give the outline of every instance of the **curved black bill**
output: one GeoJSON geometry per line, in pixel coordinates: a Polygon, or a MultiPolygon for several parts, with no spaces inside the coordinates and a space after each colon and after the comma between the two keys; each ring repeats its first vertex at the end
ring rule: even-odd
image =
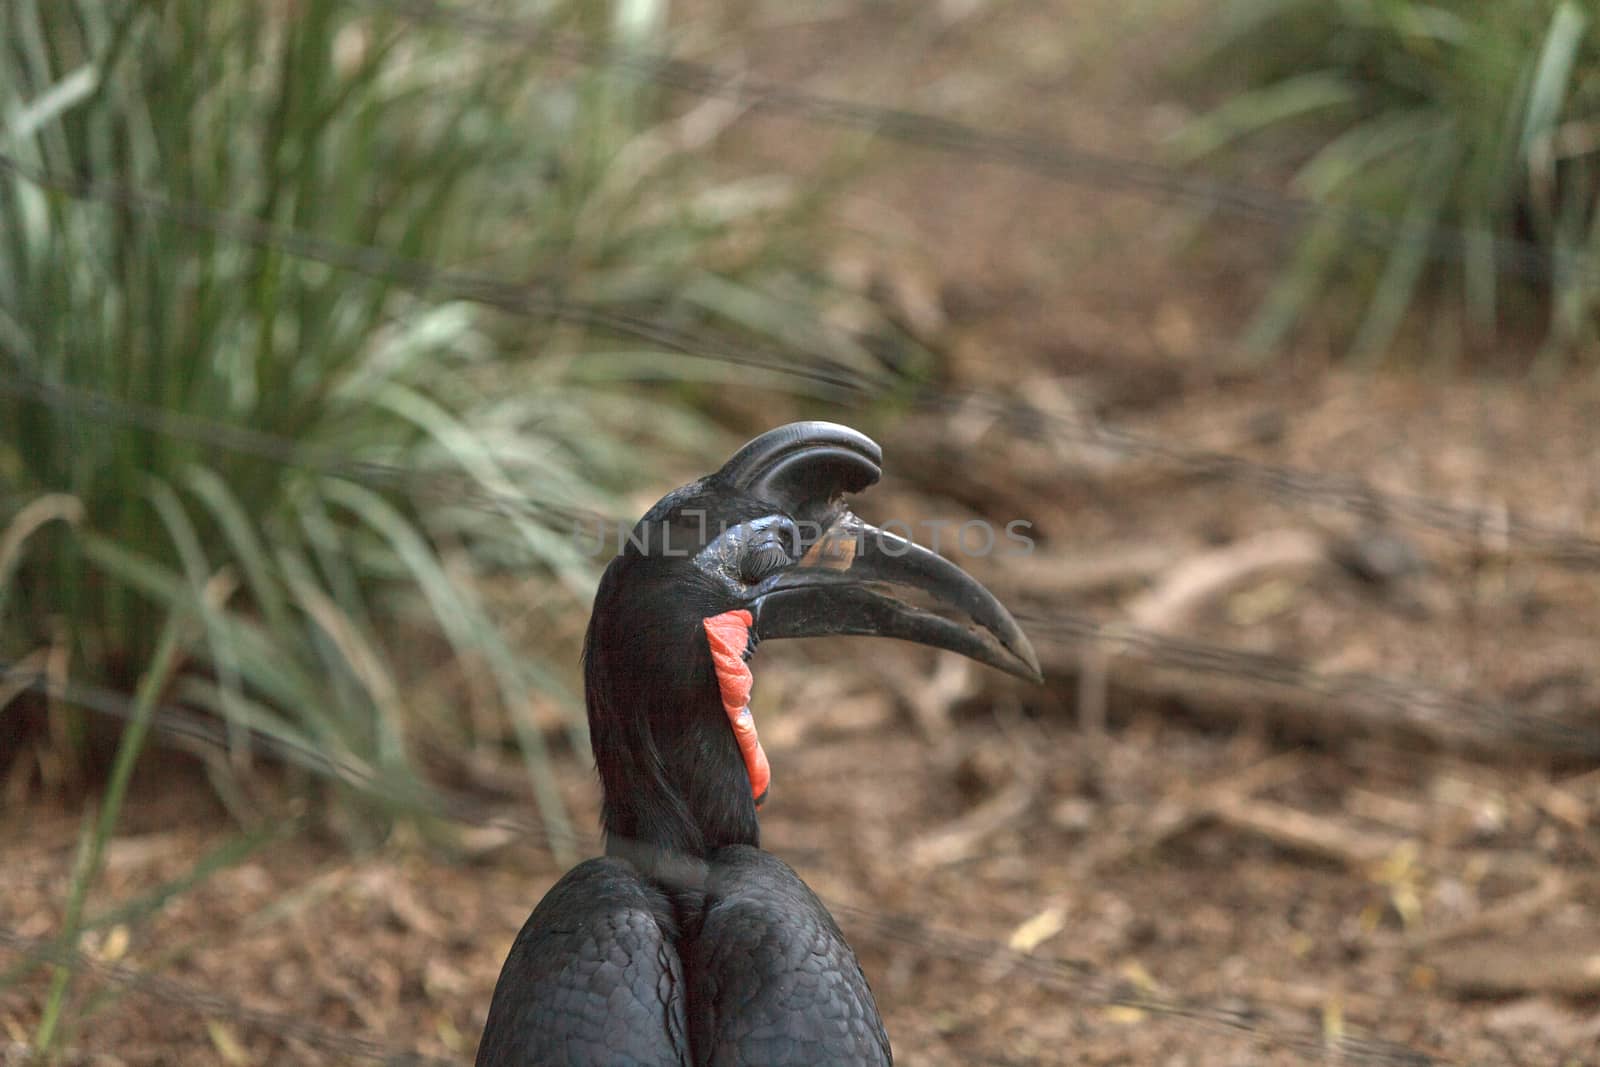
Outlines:
{"type": "Polygon", "coordinates": [[[959,567],[933,552],[899,536],[864,523],[846,511],[799,563],[783,571],[753,600],[754,630],[759,639],[837,635],[887,636],[949,650],[1032,682],[1042,681],[1038,660],[1024,632],[997,598],[959,567]]]}

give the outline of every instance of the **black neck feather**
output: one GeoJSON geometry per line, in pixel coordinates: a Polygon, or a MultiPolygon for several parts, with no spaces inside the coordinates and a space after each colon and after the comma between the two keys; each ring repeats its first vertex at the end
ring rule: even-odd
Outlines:
{"type": "Polygon", "coordinates": [[[705,858],[712,850],[731,844],[759,845],[759,826],[745,766],[723,708],[708,645],[696,611],[672,612],[671,619],[620,618],[602,610],[598,598],[585,646],[585,684],[592,745],[603,792],[602,819],[609,854],[624,854],[637,861],[656,854],[705,858]]]}

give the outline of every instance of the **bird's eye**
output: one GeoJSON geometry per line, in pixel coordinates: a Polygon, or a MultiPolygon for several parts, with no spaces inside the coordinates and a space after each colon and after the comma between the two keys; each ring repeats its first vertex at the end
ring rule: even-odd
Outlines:
{"type": "Polygon", "coordinates": [[[740,580],[746,584],[754,584],[791,562],[787,553],[780,544],[769,544],[753,546],[740,556],[738,566],[740,580]]]}

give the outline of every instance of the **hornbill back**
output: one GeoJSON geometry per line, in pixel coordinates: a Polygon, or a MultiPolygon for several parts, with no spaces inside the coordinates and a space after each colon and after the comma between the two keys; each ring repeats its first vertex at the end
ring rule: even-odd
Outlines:
{"type": "Polygon", "coordinates": [[[578,864],[546,894],[517,935],[495,990],[476,1058],[478,1066],[565,1065],[569,1067],[691,1067],[683,968],[676,949],[676,926],[670,902],[626,861],[605,856],[578,864]]]}
{"type": "Polygon", "coordinates": [[[772,1067],[810,1067],[817,1064],[892,1065],[889,1041],[864,974],[832,916],[804,882],[781,860],[759,849],[735,845],[719,854],[711,872],[699,935],[689,941],[685,965],[690,980],[689,1025],[697,1062],[715,1067],[743,1067],[760,1063],[772,1067]]]}

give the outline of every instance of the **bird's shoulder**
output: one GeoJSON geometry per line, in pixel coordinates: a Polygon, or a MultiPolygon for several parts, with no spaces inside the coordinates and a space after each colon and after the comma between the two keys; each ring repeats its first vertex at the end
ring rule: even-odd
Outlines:
{"type": "Polygon", "coordinates": [[[497,982],[477,1060],[478,1067],[511,1067],[558,1063],[581,1067],[685,1067],[689,1062],[685,1015],[683,968],[674,944],[677,932],[670,902],[626,861],[605,856],[578,864],[549,890],[518,933],[497,982]]]}
{"type": "Polygon", "coordinates": [[[703,1062],[717,1066],[758,1063],[776,1066],[828,1063],[876,1067],[893,1063],[888,1042],[873,996],[855,956],[828,910],[792,869],[775,856],[755,848],[736,845],[712,856],[698,935],[686,941],[685,960],[691,986],[691,1021],[695,1046],[703,1062]]]}

